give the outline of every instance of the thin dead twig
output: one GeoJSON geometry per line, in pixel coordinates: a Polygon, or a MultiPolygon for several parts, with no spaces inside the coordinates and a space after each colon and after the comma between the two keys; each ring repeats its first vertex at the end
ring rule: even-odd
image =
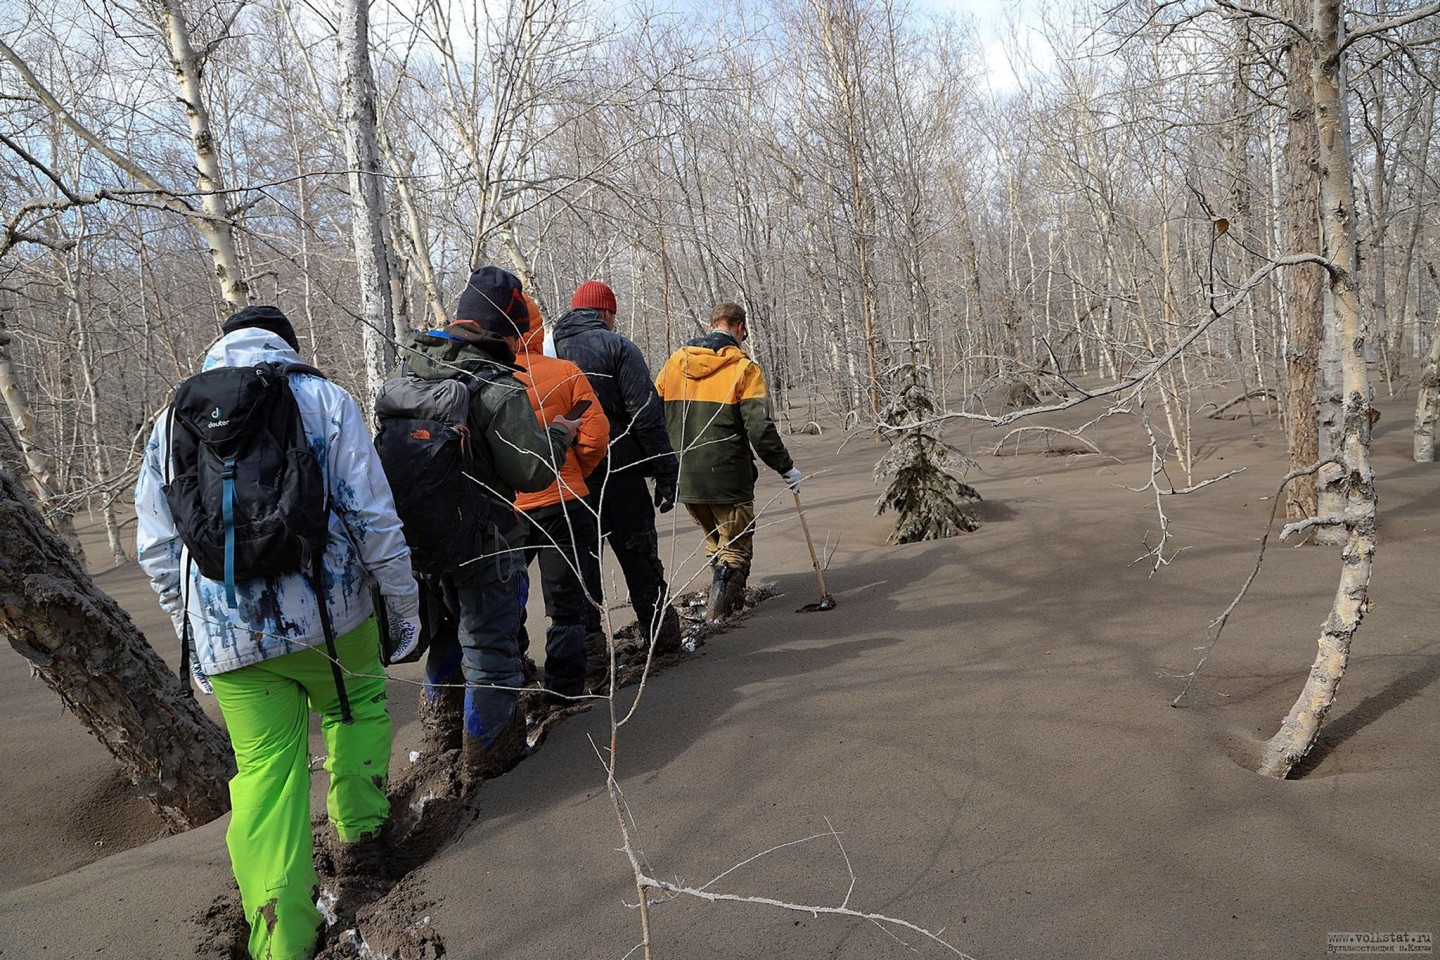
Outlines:
{"type": "Polygon", "coordinates": [[[1187,676],[1185,685],[1171,703],[1171,707],[1178,707],[1191,689],[1200,671],[1208,660],[1223,631],[1231,614],[1236,610],[1257,577],[1262,564],[1269,536],[1285,492],[1289,484],[1300,477],[1313,474],[1328,465],[1339,462],[1333,457],[1318,462],[1300,470],[1292,471],[1283,478],[1272,499],[1272,508],[1260,545],[1254,565],[1237,595],[1222,613],[1209,624],[1207,629],[1214,630],[1214,635],[1205,647],[1201,659],[1187,676]]]}
{"type": "Polygon", "coordinates": [[[770,906],[784,910],[809,914],[816,917],[823,915],[845,916],[869,921],[881,926],[890,925],[910,930],[932,941],[954,955],[969,960],[975,960],[944,939],[939,933],[928,930],[908,921],[881,914],[862,911],[845,906],[829,906],[798,904],[767,897],[713,893],[701,889],[668,882],[647,876],[641,876],[640,881],[643,885],[712,902],[731,902],[770,906]]]}
{"type": "Polygon", "coordinates": [[[1163,566],[1169,564],[1184,548],[1167,558],[1162,552],[1171,537],[1169,521],[1163,507],[1162,498],[1166,496],[1186,495],[1228,478],[1244,470],[1240,468],[1179,488],[1170,482],[1165,465],[1165,456],[1159,447],[1159,442],[1148,414],[1144,412],[1142,404],[1142,423],[1147,433],[1151,456],[1151,469],[1148,483],[1139,487],[1119,486],[1131,492],[1142,493],[1148,490],[1154,490],[1156,508],[1160,524],[1160,542],[1153,548],[1149,548],[1148,542],[1141,541],[1147,548],[1147,552],[1134,560],[1132,566],[1150,557],[1156,558],[1150,574],[1151,578],[1163,566]],[[1163,488],[1157,481],[1163,475],[1167,481],[1168,488],[1163,488]]]}
{"type": "MultiPolygon", "coordinates": [[[[1011,429],[991,450],[991,456],[1002,456],[1001,449],[1010,439],[1018,434],[1033,431],[1048,433],[1056,433],[1078,442],[1089,448],[1094,454],[1103,456],[1103,452],[1091,441],[1075,432],[1060,428],[1040,425],[1028,425],[1011,429]]],[[[1018,439],[1016,445],[1018,455],[1018,439]]]]}
{"type": "Polygon", "coordinates": [[[1221,404],[1215,406],[1215,409],[1206,414],[1206,419],[1238,419],[1238,417],[1226,418],[1222,416],[1226,410],[1253,399],[1264,398],[1268,400],[1276,399],[1276,393],[1269,388],[1262,387],[1241,394],[1221,404]]]}

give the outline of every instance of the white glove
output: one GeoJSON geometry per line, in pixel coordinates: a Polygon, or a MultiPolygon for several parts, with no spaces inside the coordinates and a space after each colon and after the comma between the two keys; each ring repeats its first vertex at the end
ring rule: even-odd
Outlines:
{"type": "Polygon", "coordinates": [[[390,649],[386,662],[391,663],[401,662],[414,653],[421,639],[421,621],[419,616],[405,617],[389,615],[389,629],[390,649]]]}
{"type": "Polygon", "coordinates": [[[798,467],[793,466],[790,470],[781,475],[783,480],[788,488],[794,493],[799,493],[802,479],[802,473],[798,467]]]}
{"type": "Polygon", "coordinates": [[[205,673],[201,670],[200,666],[192,661],[190,668],[193,681],[200,691],[208,695],[213,695],[213,686],[205,673]]]}

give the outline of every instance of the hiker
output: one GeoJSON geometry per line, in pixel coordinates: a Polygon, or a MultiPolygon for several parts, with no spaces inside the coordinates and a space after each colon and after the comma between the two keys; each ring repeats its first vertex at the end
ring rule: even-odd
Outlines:
{"type": "MultiPolygon", "coordinates": [[[[609,441],[609,424],[588,379],[576,364],[541,353],[545,332],[538,306],[526,295],[531,322],[517,361],[525,371],[517,374],[540,424],[576,409],[581,424],[574,447],[569,452],[554,483],[539,493],[518,493],[515,503],[523,518],[517,546],[523,549],[523,570],[538,559],[542,592],[550,625],[546,632],[544,678],[545,702],[558,706],[583,695],[587,668],[587,635],[593,645],[604,646],[598,603],[602,596],[598,527],[594,512],[583,499],[589,490],[584,479],[604,457],[609,441]]],[[[522,655],[528,647],[522,599],[520,639],[522,655]]]]}
{"type": "MultiPolygon", "coordinates": [[[[606,459],[587,477],[588,501],[599,517],[600,531],[620,565],[644,642],[653,642],[655,653],[674,652],[680,645],[679,617],[670,603],[667,577],[659,556],[654,511],[669,512],[676,502],[677,465],[648,367],[637,345],[614,331],[617,301],[612,288],[593,279],[581,284],[572,295],[571,309],[555,323],[552,335],[555,356],[575,363],[587,376],[610,424],[610,444],[606,459]],[[644,480],[654,478],[653,498],[644,480]]],[[[608,652],[591,647],[592,667],[599,659],[608,664],[608,652]]]]}
{"type": "Polygon", "coordinates": [[[656,381],[670,438],[680,457],[679,500],[705,535],[705,553],[713,571],[706,618],[717,621],[739,610],[753,559],[755,455],[780,475],[791,492],[799,492],[802,478],[776,428],[761,368],[741,350],[747,335],[746,312],[739,304],[724,301],[713,308],[709,332],[676,351],[667,361],[656,381]]]}
{"type": "Polygon", "coordinates": [[[238,767],[229,785],[233,816],[225,836],[249,929],[249,956],[290,960],[312,956],[324,922],[314,903],[317,876],[312,856],[308,707],[321,715],[329,784],[326,809],[338,839],[338,870],[350,863],[374,866],[385,853],[377,834],[389,815],[386,787],[392,743],[381,651],[371,587],[378,584],[398,656],[407,655],[419,639],[418,596],[399,519],[362,413],[353,396],[301,363],[294,328],[279,309],[253,305],[231,316],[203,360],[203,372],[181,385],[169,410],[158,419],[147,445],[136,488],[138,559],[173,621],[195,681],[217,697],[238,767]],[[265,535],[250,519],[267,514],[307,538],[303,547],[265,535]]]}
{"type": "Polygon", "coordinates": [[[428,649],[420,710],[425,751],[434,754],[462,748],[462,776],[470,786],[507,770],[525,756],[525,722],[517,700],[524,681],[519,650],[521,556],[515,548],[517,518],[513,503],[517,491],[538,492],[553,484],[581,424],[560,415],[542,429],[516,376],[516,353],[531,321],[519,280],[499,267],[488,266],[473,272],[459,300],[455,322],[438,331],[414,334],[406,346],[401,375],[384,384],[375,404],[381,428],[375,440],[397,501],[421,586],[428,649]]]}

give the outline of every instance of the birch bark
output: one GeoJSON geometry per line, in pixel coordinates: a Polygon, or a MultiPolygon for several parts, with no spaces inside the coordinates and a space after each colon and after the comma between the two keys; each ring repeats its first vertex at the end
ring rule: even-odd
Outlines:
{"type": "Polygon", "coordinates": [[[40,442],[38,427],[25,394],[16,378],[9,347],[13,339],[0,318],[0,388],[28,469],[31,488],[49,524],[83,563],[84,553],[70,512],[58,504],[58,487],[53,463],[40,442]]]}
{"type": "Polygon", "coordinates": [[[1377,535],[1375,487],[1370,458],[1370,388],[1364,353],[1359,296],[1352,269],[1357,247],[1350,180],[1352,173],[1349,143],[1343,132],[1341,87],[1342,27],[1338,0],[1313,0],[1311,11],[1312,72],[1319,147],[1321,199],[1330,292],[1335,309],[1343,391],[1343,421],[1337,454],[1340,460],[1338,488],[1343,496],[1343,529],[1346,533],[1340,579],[1331,611],[1322,628],[1317,655],[1304,688],[1279,729],[1266,746],[1259,773],[1283,779],[1311,749],[1333,701],[1348,660],[1351,641],[1366,610],[1377,535]]]}
{"type": "Polygon", "coordinates": [[[343,70],[341,96],[350,199],[352,234],[361,300],[366,381],[372,397],[378,394],[396,359],[394,307],[392,296],[392,267],[377,129],[375,85],[369,56],[369,0],[344,0],[340,21],[339,40],[343,70]]]}
{"type": "Polygon", "coordinates": [[[206,241],[223,298],[232,310],[241,310],[250,300],[233,229],[219,153],[201,84],[203,65],[192,41],[180,0],[163,0],[161,15],[172,67],[184,105],[196,161],[197,187],[204,216],[195,219],[196,226],[206,241]]]}
{"type": "Polygon", "coordinates": [[[1435,450],[1436,421],[1440,418],[1440,333],[1433,337],[1422,368],[1417,396],[1416,411],[1413,433],[1413,457],[1416,462],[1434,462],[1435,450]]]}

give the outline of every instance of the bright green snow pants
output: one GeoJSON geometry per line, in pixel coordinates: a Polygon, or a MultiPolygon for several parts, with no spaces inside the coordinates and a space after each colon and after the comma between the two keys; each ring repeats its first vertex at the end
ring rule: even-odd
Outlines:
{"type": "Polygon", "coordinates": [[[250,930],[249,953],[254,960],[309,960],[313,955],[323,921],[315,903],[317,882],[312,849],[307,706],[321,714],[330,780],[327,798],[328,817],[342,841],[353,841],[381,827],[388,814],[386,787],[391,749],[391,731],[376,621],[372,618],[335,640],[338,657],[346,672],[345,685],[354,722],[342,724],[334,675],[323,645],[210,677],[228,729],[237,763],[237,773],[229,785],[232,813],[226,839],[250,930]]]}

